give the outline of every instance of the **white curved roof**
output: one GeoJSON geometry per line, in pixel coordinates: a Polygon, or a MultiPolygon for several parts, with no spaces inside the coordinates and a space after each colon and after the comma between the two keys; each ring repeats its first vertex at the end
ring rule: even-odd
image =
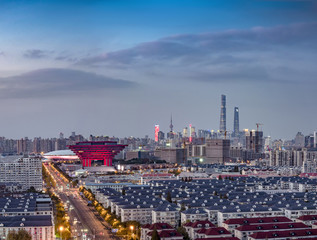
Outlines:
{"type": "Polygon", "coordinates": [[[46,153],[43,155],[44,157],[47,156],[76,156],[76,154],[72,151],[68,149],[66,150],[59,150],[46,153]]]}

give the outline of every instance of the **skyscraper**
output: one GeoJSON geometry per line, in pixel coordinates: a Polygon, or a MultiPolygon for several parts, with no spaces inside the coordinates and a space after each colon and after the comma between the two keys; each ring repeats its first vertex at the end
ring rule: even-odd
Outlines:
{"type": "Polygon", "coordinates": [[[221,105],[220,122],[220,129],[219,129],[221,133],[225,133],[226,129],[226,97],[225,95],[221,95],[221,105]]]}
{"type": "Polygon", "coordinates": [[[155,142],[158,142],[159,140],[158,134],[160,130],[159,129],[159,125],[155,125],[155,142]]]}
{"type": "Polygon", "coordinates": [[[170,127],[170,132],[173,132],[173,125],[172,120],[172,116],[171,114],[170,127]]]}
{"type": "Polygon", "coordinates": [[[236,138],[239,134],[239,109],[240,108],[236,107],[234,109],[234,129],[233,127],[234,131],[234,135],[236,138]]]}

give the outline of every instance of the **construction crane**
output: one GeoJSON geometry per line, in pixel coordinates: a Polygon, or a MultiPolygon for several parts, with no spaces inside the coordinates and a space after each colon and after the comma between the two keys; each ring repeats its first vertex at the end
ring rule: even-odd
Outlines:
{"type": "Polygon", "coordinates": [[[265,125],[261,123],[256,123],[257,129],[258,132],[259,130],[259,126],[265,125]]]}

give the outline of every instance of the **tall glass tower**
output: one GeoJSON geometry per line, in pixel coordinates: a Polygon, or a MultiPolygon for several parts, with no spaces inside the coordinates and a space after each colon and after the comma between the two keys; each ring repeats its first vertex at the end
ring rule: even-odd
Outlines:
{"type": "Polygon", "coordinates": [[[239,109],[240,108],[236,107],[234,109],[234,127],[233,125],[234,132],[234,136],[236,136],[236,138],[239,134],[239,109]]]}
{"type": "Polygon", "coordinates": [[[226,130],[226,97],[225,95],[221,95],[221,105],[220,122],[220,129],[219,129],[221,133],[224,133],[226,130]]]}

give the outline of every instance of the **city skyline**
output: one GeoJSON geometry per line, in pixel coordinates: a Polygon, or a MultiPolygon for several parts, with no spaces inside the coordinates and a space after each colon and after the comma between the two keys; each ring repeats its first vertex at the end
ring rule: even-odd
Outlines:
{"type": "Polygon", "coordinates": [[[178,1],[108,1],[104,2],[60,1],[1,2],[0,41],[0,107],[2,114],[0,122],[2,126],[1,135],[10,138],[33,137],[37,136],[50,137],[57,136],[59,132],[79,132],[84,135],[105,133],[110,136],[154,136],[153,126],[158,123],[164,132],[168,132],[170,113],[173,113],[173,127],[178,131],[191,123],[200,129],[219,129],[220,95],[227,95],[227,130],[233,130],[233,109],[238,106],[240,128],[256,129],[255,123],[262,122],[265,136],[269,135],[273,138],[292,139],[298,131],[308,134],[317,129],[314,120],[317,116],[315,109],[316,70],[313,65],[316,61],[317,19],[317,6],[315,1],[262,1],[183,1],[181,6],[178,1]]]}

